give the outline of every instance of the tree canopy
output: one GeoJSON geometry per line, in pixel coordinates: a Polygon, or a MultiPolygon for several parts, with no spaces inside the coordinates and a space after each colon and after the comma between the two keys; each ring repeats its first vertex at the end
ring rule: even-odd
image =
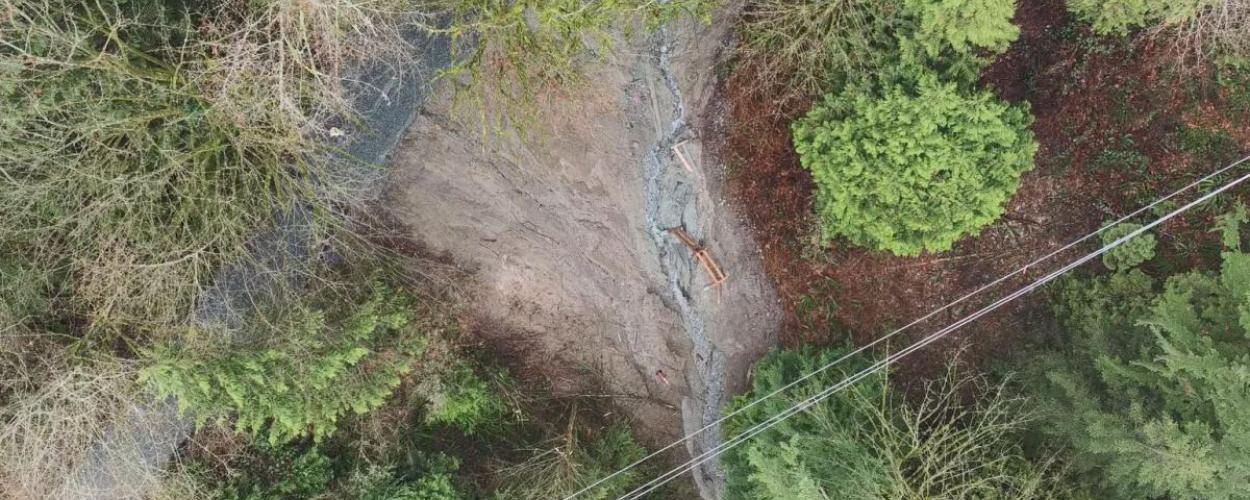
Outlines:
{"type": "Polygon", "coordinates": [[[1026,109],[999,102],[988,92],[962,93],[956,83],[940,83],[934,75],[922,75],[914,90],[895,84],[879,95],[865,89],[829,97],[793,125],[794,143],[803,167],[811,171],[817,187],[816,202],[825,240],[841,236],[856,244],[907,256],[949,250],[958,238],[975,233],[1002,215],[1007,200],[1017,190],[1021,174],[1031,168],[1037,147],[1028,128],[1032,118],[1026,109]]]}
{"type": "Polygon", "coordinates": [[[1088,481],[1106,493],[1125,498],[1192,498],[1225,499],[1248,498],[1246,487],[1250,480],[1250,343],[1250,255],[1237,251],[1224,252],[1219,271],[1194,271],[1172,275],[1161,283],[1119,258],[1107,263],[1117,271],[1107,276],[1071,281],[1060,295],[1059,310],[1073,340],[1067,350],[1046,358],[1037,369],[1046,416],[1042,421],[1044,433],[1071,447],[1073,468],[1090,473],[1088,481]]]}

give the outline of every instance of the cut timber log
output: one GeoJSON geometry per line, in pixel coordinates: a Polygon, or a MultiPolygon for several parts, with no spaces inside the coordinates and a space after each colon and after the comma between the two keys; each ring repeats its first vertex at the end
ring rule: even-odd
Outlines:
{"type": "Polygon", "coordinates": [[[700,264],[710,277],[710,287],[718,287],[727,281],[727,276],[716,262],[700,244],[693,239],[690,235],[680,228],[675,227],[668,230],[691,249],[694,257],[700,264]]]}
{"type": "Polygon", "coordinates": [[[682,164],[685,169],[689,172],[693,173],[693,169],[690,163],[685,156],[681,148],[687,141],[682,141],[672,146],[672,150],[676,155],[682,164]]]}

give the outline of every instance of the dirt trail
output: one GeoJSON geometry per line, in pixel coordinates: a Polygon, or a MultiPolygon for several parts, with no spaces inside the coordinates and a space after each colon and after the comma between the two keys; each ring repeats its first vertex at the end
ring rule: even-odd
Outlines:
{"type": "MultiPolygon", "coordinates": [[[[702,126],[728,21],[709,25],[677,24],[630,45],[589,70],[588,84],[571,95],[552,100],[535,129],[539,139],[523,143],[484,138],[477,127],[457,120],[449,109],[450,91],[434,96],[395,153],[387,203],[421,241],[436,251],[445,251],[476,269],[475,310],[506,328],[492,329],[501,341],[525,341],[530,364],[543,367],[559,390],[578,391],[586,373],[558,367],[591,367],[631,414],[650,444],[666,443],[715,419],[729,396],[743,389],[749,364],[776,341],[779,318],[776,294],[762,269],[757,248],[721,195],[723,165],[704,153],[697,133],[702,126]],[[730,278],[722,290],[707,287],[709,280],[686,246],[667,231],[678,226],[703,243],[730,278]],[[694,169],[687,172],[670,148],[680,141],[694,169]]],[[[704,496],[718,497],[722,486],[715,466],[695,474],[704,496]]],[[[710,433],[689,451],[704,450],[718,443],[717,433],[710,433]]]]}

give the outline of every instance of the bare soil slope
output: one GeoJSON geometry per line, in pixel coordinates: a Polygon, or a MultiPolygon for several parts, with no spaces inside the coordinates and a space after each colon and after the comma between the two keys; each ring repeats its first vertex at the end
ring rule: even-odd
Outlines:
{"type": "MultiPolygon", "coordinates": [[[[550,378],[558,390],[579,391],[595,373],[632,415],[651,444],[666,443],[715,419],[729,396],[743,388],[750,363],[775,342],[780,316],[777,297],[762,269],[758,251],[720,195],[723,166],[702,151],[699,131],[728,22],[707,25],[681,24],[630,44],[590,70],[586,85],[563,96],[551,96],[530,141],[483,137],[478,126],[450,111],[451,91],[435,96],[396,151],[387,204],[420,241],[436,252],[445,252],[476,270],[475,309],[489,322],[504,326],[483,332],[501,343],[524,342],[527,364],[550,378]],[[709,288],[709,277],[693,258],[691,250],[667,231],[679,227],[701,242],[730,277],[722,289],[709,288]],[[694,168],[688,172],[670,149],[680,141],[694,168]]],[[[705,496],[719,491],[715,467],[697,473],[705,496]]],[[[694,443],[696,451],[715,445],[714,436],[694,443]]]]}

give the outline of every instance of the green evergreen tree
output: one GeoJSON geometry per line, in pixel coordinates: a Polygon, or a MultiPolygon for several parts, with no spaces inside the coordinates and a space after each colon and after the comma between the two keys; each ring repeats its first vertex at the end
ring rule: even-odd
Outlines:
{"type": "Polygon", "coordinates": [[[811,171],[817,187],[816,202],[825,241],[841,235],[856,244],[903,255],[948,251],[959,238],[976,232],[1002,215],[1007,200],[1017,190],[1022,173],[1032,168],[1037,146],[1028,127],[1032,119],[1028,110],[998,102],[985,91],[966,96],[955,83],[941,83],[934,74],[921,73],[914,88],[894,84],[882,92],[858,91],[832,95],[792,126],[794,143],[803,167],[811,171]]]}
{"type": "Polygon", "coordinates": [[[918,22],[918,28],[912,36],[932,55],[936,55],[947,46],[959,53],[967,53],[980,50],[996,53],[1004,52],[1019,35],[1019,28],[1011,22],[1016,10],[1016,1],[1010,0],[908,0],[904,6],[918,22]]]}
{"type": "Polygon", "coordinates": [[[1190,272],[1169,277],[1158,290],[1156,281],[1139,270],[1122,268],[1108,276],[1069,282],[1059,296],[1059,311],[1073,338],[1068,350],[1045,358],[1036,369],[1043,388],[1042,404],[1048,411],[1042,426],[1043,431],[1071,447],[1073,468],[1088,473],[1089,483],[1119,498],[1184,498],[1229,499],[1250,498],[1250,391],[1250,255],[1231,250],[1223,254],[1223,264],[1219,272],[1190,272]]]}
{"type": "Polygon", "coordinates": [[[310,435],[319,440],[333,433],[342,414],[363,413],[382,404],[424,348],[424,338],[406,329],[411,320],[411,297],[375,280],[358,303],[336,303],[337,295],[324,301],[313,298],[278,312],[268,308],[260,313],[266,326],[249,333],[266,339],[258,346],[237,342],[216,342],[205,348],[188,348],[202,332],[193,329],[183,336],[181,344],[161,344],[148,354],[152,364],[143,371],[142,378],[152,383],[159,393],[176,397],[181,409],[190,413],[201,424],[233,417],[240,432],[267,436],[271,443],[284,442],[310,435]],[[276,314],[274,318],[263,318],[266,313],[276,314]]]}

